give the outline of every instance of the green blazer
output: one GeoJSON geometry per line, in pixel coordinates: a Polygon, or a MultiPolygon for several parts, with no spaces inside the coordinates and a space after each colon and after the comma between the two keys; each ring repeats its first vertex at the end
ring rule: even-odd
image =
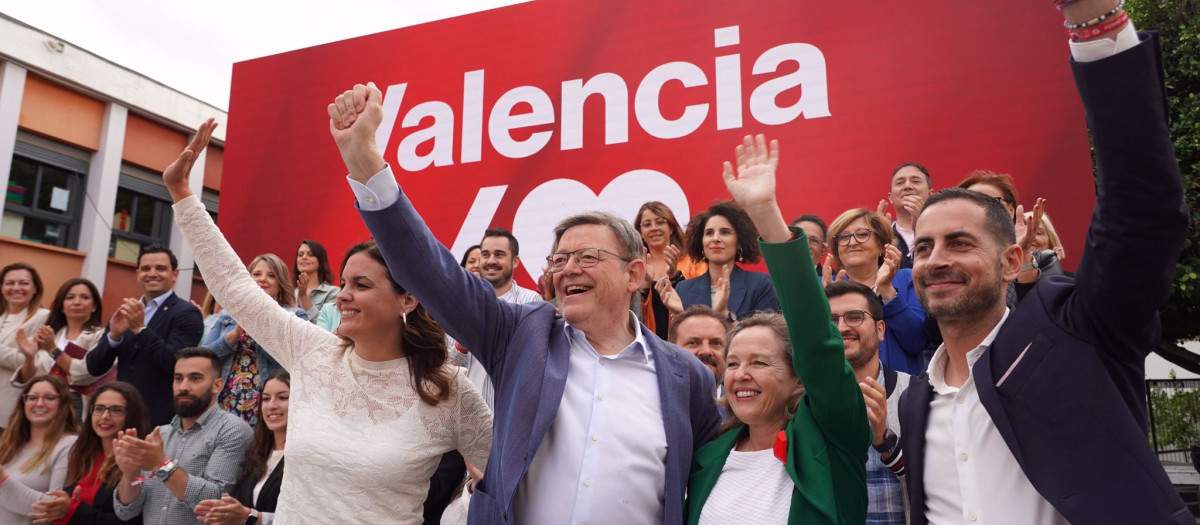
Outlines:
{"type": "MultiPolygon", "coordinates": [[[[792,339],[794,369],[805,388],[798,411],[784,429],[787,441],[785,469],[795,485],[789,516],[789,523],[863,524],[868,502],[865,465],[872,438],[861,391],[846,359],[840,333],[832,322],[829,304],[816,274],[804,232],[792,227],[795,237],[790,242],[776,244],[759,242],[792,339]]],[[[687,523],[696,524],[729,455],[738,440],[749,432],[742,424],[724,433],[695,452],[688,490],[687,523]]]]}

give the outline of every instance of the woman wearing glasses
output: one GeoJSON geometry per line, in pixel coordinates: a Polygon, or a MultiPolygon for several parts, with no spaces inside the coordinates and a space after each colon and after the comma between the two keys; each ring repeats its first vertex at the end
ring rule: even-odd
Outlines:
{"type": "Polygon", "coordinates": [[[688,226],[686,246],[692,259],[702,259],[708,263],[707,273],[682,281],[677,287],[678,297],[673,296],[668,284],[659,283],[660,291],[674,314],[678,314],[690,306],[698,304],[711,307],[720,315],[733,322],[759,311],[779,311],[779,305],[768,274],[743,270],[736,263],[754,264],[760,260],[760,251],[757,241],[758,233],[749,216],[732,202],[722,202],[714,205],[693,217],[688,226]]]}
{"type": "Polygon", "coordinates": [[[67,383],[60,378],[44,375],[33,379],[20,390],[20,405],[12,413],[0,438],[0,523],[11,525],[34,523],[29,514],[39,511],[35,504],[39,504],[48,490],[62,488],[68,472],[68,453],[75,440],[78,429],[67,383]]]}
{"type": "MultiPolygon", "coordinates": [[[[683,280],[703,274],[707,267],[703,261],[694,260],[685,253],[683,231],[670,208],[660,201],[651,201],[643,204],[639,210],[634,224],[640,235],[647,250],[647,278],[652,283],[665,279],[676,285],[683,280]]],[[[671,313],[655,286],[646,286],[641,290],[643,320],[644,324],[661,338],[667,340],[671,313]]]]}
{"type": "Polygon", "coordinates": [[[881,360],[893,369],[916,375],[922,371],[922,352],[926,344],[926,336],[924,331],[925,313],[917,298],[910,269],[899,269],[902,253],[893,244],[893,232],[887,220],[878,213],[861,208],[846,211],[834,220],[829,229],[830,253],[825,260],[823,281],[850,280],[865,285],[878,294],[884,305],[883,314],[887,329],[879,351],[881,360]]]}

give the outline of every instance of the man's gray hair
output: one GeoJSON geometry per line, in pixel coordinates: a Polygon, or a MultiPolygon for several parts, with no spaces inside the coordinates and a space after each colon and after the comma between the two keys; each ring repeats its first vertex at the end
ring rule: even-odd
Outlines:
{"type": "Polygon", "coordinates": [[[577,226],[590,225],[599,225],[608,227],[616,236],[620,250],[619,256],[629,260],[644,259],[644,249],[641,237],[631,223],[610,213],[601,211],[592,211],[574,215],[563,219],[554,229],[555,238],[554,245],[556,249],[564,233],[569,229],[577,226]]]}

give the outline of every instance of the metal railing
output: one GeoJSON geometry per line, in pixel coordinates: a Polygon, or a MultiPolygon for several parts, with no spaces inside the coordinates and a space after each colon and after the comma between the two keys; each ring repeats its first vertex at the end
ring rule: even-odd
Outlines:
{"type": "Polygon", "coordinates": [[[1191,463],[1188,446],[1193,443],[1200,443],[1200,379],[1170,379],[1166,380],[1146,380],[1147,404],[1150,442],[1162,459],[1184,463],[1191,463]]]}

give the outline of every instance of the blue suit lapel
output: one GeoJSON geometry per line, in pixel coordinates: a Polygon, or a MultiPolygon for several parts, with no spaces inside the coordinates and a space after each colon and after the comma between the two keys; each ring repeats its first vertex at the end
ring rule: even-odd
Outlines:
{"type": "Polygon", "coordinates": [[[913,525],[926,523],[923,509],[925,504],[924,479],[924,469],[926,441],[925,436],[928,426],[930,404],[933,394],[933,389],[926,373],[912,380],[911,385],[902,395],[900,403],[901,439],[906,467],[908,473],[905,480],[909,491],[909,500],[913,511],[911,517],[913,525]]]}
{"type": "Polygon", "coordinates": [[[157,334],[163,334],[163,328],[169,323],[169,318],[173,315],[172,310],[176,309],[176,303],[181,300],[175,295],[171,294],[159,307],[145,328],[153,330],[157,334]]]}
{"type": "Polygon", "coordinates": [[[508,458],[513,466],[520,465],[519,469],[513,468],[506,471],[505,492],[510,501],[501,502],[506,508],[511,506],[513,497],[516,493],[519,482],[525,475],[538,448],[544,440],[562,402],[569,365],[570,345],[562,319],[553,324],[548,343],[545,369],[540,389],[521,389],[522,392],[538,392],[536,399],[529,400],[537,405],[526,454],[524,458],[508,458]]]}
{"type": "MultiPolygon", "coordinates": [[[[1016,356],[1003,350],[1012,346],[1005,344],[1005,333],[1003,327],[992,344],[975,364],[972,370],[977,392],[981,402],[1010,450],[1019,464],[1024,464],[1023,457],[1009,420],[1000,399],[996,384],[998,380],[997,371],[1002,374],[1014,363],[1016,356]]],[[[1013,323],[1013,313],[1006,323],[1013,323]]]]}
{"type": "Polygon", "coordinates": [[[746,272],[735,265],[731,273],[730,282],[730,295],[727,305],[727,309],[731,312],[742,312],[747,311],[743,304],[746,300],[747,291],[746,278],[746,272]]]}
{"type": "Polygon", "coordinates": [[[683,494],[683,487],[679,485],[680,481],[687,479],[691,465],[679,462],[681,457],[691,457],[692,450],[685,445],[691,434],[689,404],[679,398],[689,392],[686,376],[686,370],[678,349],[665,344],[654,334],[639,323],[639,328],[642,332],[654,360],[660,399],[660,407],[668,451],[665,468],[665,500],[664,516],[683,516],[680,498],[673,498],[673,494],[683,494]]]}

